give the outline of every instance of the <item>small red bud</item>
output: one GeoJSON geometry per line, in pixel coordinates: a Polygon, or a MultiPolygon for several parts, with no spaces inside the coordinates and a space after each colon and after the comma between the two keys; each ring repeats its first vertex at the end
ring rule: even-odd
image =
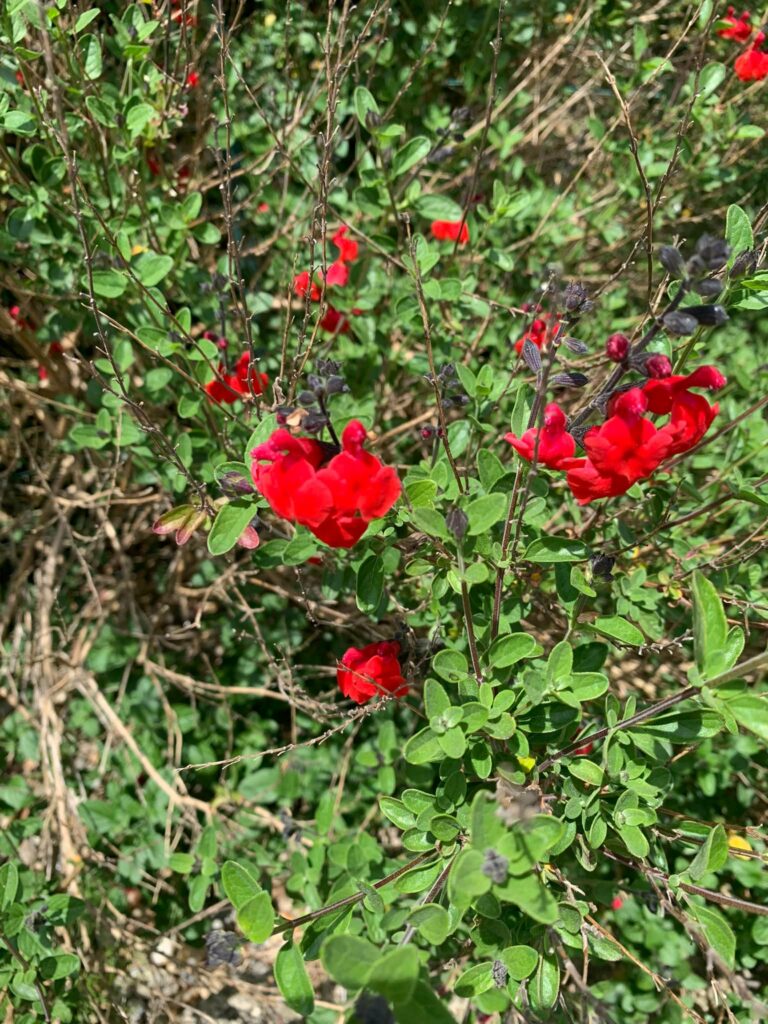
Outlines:
{"type": "Polygon", "coordinates": [[[200,77],[199,73],[195,71],[191,71],[188,75],[185,83],[187,88],[195,88],[199,83],[200,77]]]}
{"type": "Polygon", "coordinates": [[[627,355],[629,350],[629,340],[624,334],[618,333],[614,333],[606,341],[605,351],[608,358],[617,363],[623,362],[627,355]]]}
{"type": "Polygon", "coordinates": [[[593,744],[589,742],[578,748],[573,751],[573,754],[579,756],[585,756],[590,754],[593,750],[593,744]]]}
{"type": "Polygon", "coordinates": [[[667,356],[662,354],[656,354],[649,357],[645,364],[645,371],[650,378],[659,379],[663,379],[669,377],[672,373],[672,366],[671,362],[667,356]]]}
{"type": "Polygon", "coordinates": [[[433,433],[433,428],[429,427],[423,427],[420,432],[422,439],[427,440],[431,440],[433,433]]]}
{"type": "Polygon", "coordinates": [[[611,907],[614,911],[621,909],[623,905],[623,901],[619,895],[613,898],[611,903],[611,907]]]}

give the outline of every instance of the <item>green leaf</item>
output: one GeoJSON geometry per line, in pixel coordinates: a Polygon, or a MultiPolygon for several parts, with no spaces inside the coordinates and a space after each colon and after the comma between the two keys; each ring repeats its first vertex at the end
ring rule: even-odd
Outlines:
{"type": "Polygon", "coordinates": [[[77,955],[69,953],[57,953],[53,956],[47,957],[40,962],[39,969],[41,977],[49,981],[54,981],[71,975],[77,972],[80,967],[80,961],[77,955]]]}
{"type": "Polygon", "coordinates": [[[275,919],[275,914],[270,895],[267,891],[262,891],[244,904],[237,912],[237,922],[245,937],[250,941],[257,943],[264,942],[271,935],[275,919]]]}
{"type": "Polygon", "coordinates": [[[729,701],[727,706],[741,726],[764,740],[768,741],[768,699],[752,694],[743,694],[729,701]]]}
{"type": "Polygon", "coordinates": [[[147,252],[139,256],[133,268],[140,282],[146,287],[154,286],[164,279],[173,268],[173,260],[170,256],[147,252]]]}
{"type": "Polygon", "coordinates": [[[524,556],[525,560],[545,564],[564,562],[573,562],[586,560],[589,554],[587,546],[583,542],[570,540],[560,537],[542,537],[532,542],[526,551],[524,556]]]}
{"type": "Polygon", "coordinates": [[[433,730],[427,727],[417,732],[406,742],[403,753],[405,760],[414,765],[424,764],[433,761],[443,760],[445,755],[436,735],[433,730]]]}
{"type": "Polygon", "coordinates": [[[730,264],[734,258],[740,254],[754,247],[754,238],[750,218],[742,208],[737,205],[730,205],[727,210],[726,225],[726,239],[732,250],[730,264]]]}
{"type": "Polygon", "coordinates": [[[454,990],[457,995],[464,998],[471,998],[482,994],[494,985],[493,974],[493,961],[487,961],[470,967],[462,973],[456,981],[454,990]]]}
{"type": "Polygon", "coordinates": [[[168,865],[171,870],[177,873],[184,874],[190,874],[194,868],[195,862],[195,857],[189,853],[175,853],[170,855],[168,861],[168,865]]]}
{"type": "Polygon", "coordinates": [[[293,942],[289,942],[278,951],[275,963],[274,972],[276,983],[288,1007],[297,1013],[305,1017],[312,1013],[314,1009],[314,995],[313,988],[308,976],[301,950],[293,942]]]}
{"type": "Polygon", "coordinates": [[[435,993],[427,982],[418,980],[408,1000],[404,1002],[398,1002],[394,1004],[393,1009],[398,1024],[456,1024],[455,1018],[451,1015],[443,1002],[435,993]]]}
{"type": "Polygon", "coordinates": [[[379,950],[369,942],[363,939],[349,935],[334,935],[325,940],[321,948],[320,959],[327,972],[334,980],[348,989],[357,990],[365,986],[371,969],[380,958],[379,950]]]}
{"type": "Polygon", "coordinates": [[[378,609],[383,597],[384,579],[384,565],[382,559],[375,555],[371,555],[362,562],[357,571],[357,578],[356,599],[358,608],[365,614],[373,615],[378,609]]]}
{"type": "Polygon", "coordinates": [[[558,999],[560,979],[560,973],[558,961],[550,954],[542,954],[535,974],[528,988],[531,1007],[537,1013],[554,1007],[558,999]]]}
{"type": "MultiPolygon", "coordinates": [[[[120,296],[125,292],[128,282],[127,276],[115,270],[93,270],[93,291],[96,296],[108,298],[115,298],[120,296]]],[[[88,278],[82,277],[83,288],[88,289],[88,278]]]]}
{"type": "Polygon", "coordinates": [[[250,523],[256,512],[255,505],[250,501],[241,498],[229,502],[219,509],[208,536],[208,550],[213,555],[220,555],[232,549],[245,529],[250,523]]]}
{"type": "Polygon", "coordinates": [[[367,128],[366,119],[369,111],[379,115],[379,108],[375,99],[368,89],[363,86],[357,86],[354,92],[353,99],[355,110],[358,120],[362,126],[367,128]]]}
{"type": "Polygon", "coordinates": [[[430,141],[426,137],[420,136],[410,140],[396,152],[392,160],[391,169],[392,177],[397,178],[409,170],[425,158],[429,153],[432,147],[430,141]]]}
{"type": "Polygon", "coordinates": [[[413,827],[416,821],[415,815],[409,810],[401,800],[386,796],[379,796],[379,803],[382,813],[398,827],[404,830],[413,827]]]}
{"type": "Polygon", "coordinates": [[[463,209],[453,200],[445,196],[421,194],[414,202],[414,208],[419,215],[429,220],[461,221],[463,209]]]}
{"type": "Polygon", "coordinates": [[[709,907],[695,905],[689,905],[688,910],[690,914],[700,925],[707,941],[730,969],[734,970],[736,942],[735,935],[729,924],[721,913],[709,907]]]}
{"type": "Polygon", "coordinates": [[[501,901],[512,903],[520,908],[523,912],[536,921],[545,924],[552,924],[558,920],[559,914],[558,905],[553,896],[536,874],[530,873],[519,877],[510,877],[504,885],[494,887],[494,893],[501,901]]]}
{"type": "Polygon", "coordinates": [[[429,535],[444,539],[448,539],[449,535],[444,517],[439,512],[434,509],[428,508],[414,508],[411,514],[411,519],[418,529],[429,535]]]}
{"type": "Polygon", "coordinates": [[[720,671],[720,653],[725,646],[728,632],[727,622],[722,602],[713,584],[697,570],[692,577],[694,646],[696,665],[703,679],[711,678],[720,671]]]}
{"type": "Polygon", "coordinates": [[[80,41],[81,58],[83,62],[85,77],[90,80],[95,80],[101,76],[103,67],[102,53],[100,41],[97,36],[90,34],[82,37],[80,41]]]}
{"type": "Polygon", "coordinates": [[[424,687],[424,708],[428,719],[439,716],[451,706],[451,701],[444,687],[436,680],[428,678],[424,687]]]}
{"type": "Polygon", "coordinates": [[[571,775],[592,786],[602,786],[604,778],[604,772],[602,768],[595,763],[584,758],[581,758],[568,764],[568,769],[571,775]]]}
{"type": "Polygon", "coordinates": [[[625,825],[618,828],[617,830],[622,840],[631,854],[641,859],[645,858],[648,854],[650,849],[648,841],[639,827],[629,825],[625,825]]]}
{"type": "Polygon", "coordinates": [[[461,652],[450,649],[444,649],[436,654],[433,659],[432,667],[436,674],[450,682],[457,682],[463,680],[469,674],[467,659],[461,652]]]}
{"type": "Polygon", "coordinates": [[[227,861],[222,865],[221,876],[222,886],[227,897],[237,910],[244,906],[247,902],[262,892],[262,887],[248,870],[235,861],[227,861]]]}
{"type": "Polygon", "coordinates": [[[7,861],[0,869],[0,910],[5,910],[13,904],[18,890],[18,869],[13,861],[7,861]]]}
{"type": "Polygon", "coordinates": [[[501,951],[498,958],[504,965],[512,978],[517,981],[521,981],[532,973],[537,965],[538,955],[535,949],[527,945],[517,945],[508,947],[501,951]]]}
{"type": "Polygon", "coordinates": [[[126,127],[133,137],[140,135],[149,123],[156,115],[156,111],[151,105],[144,103],[139,103],[133,106],[127,114],[125,120],[126,127]]]}
{"type": "Polygon", "coordinates": [[[77,19],[74,27],[75,35],[80,32],[99,16],[100,12],[98,8],[82,12],[77,19]]]}
{"type": "Polygon", "coordinates": [[[428,943],[438,946],[444,942],[450,930],[450,918],[446,909],[438,904],[434,903],[427,903],[415,909],[409,916],[408,920],[424,938],[428,943]]]}
{"type": "Polygon", "coordinates": [[[600,617],[588,625],[593,631],[599,634],[624,643],[639,646],[645,643],[645,639],[641,631],[634,625],[621,616],[600,617]]]}
{"type": "Polygon", "coordinates": [[[720,716],[711,710],[691,710],[663,715],[647,723],[635,727],[637,731],[668,740],[674,743],[685,743],[692,740],[705,739],[715,735],[720,732],[723,726],[720,716]]]}
{"type": "Polygon", "coordinates": [[[404,1002],[410,998],[417,980],[419,969],[419,955],[415,947],[411,945],[391,950],[378,957],[376,962],[370,970],[367,979],[367,986],[391,1002],[404,1002]]]}
{"type": "Polygon", "coordinates": [[[496,669],[507,668],[522,660],[530,658],[539,653],[540,648],[534,637],[524,633],[513,633],[499,638],[494,642],[489,651],[488,659],[491,666],[496,669]]]}
{"type": "Polygon", "coordinates": [[[705,841],[699,849],[695,857],[689,866],[688,873],[693,880],[697,881],[709,872],[716,871],[724,866],[728,858],[728,840],[725,829],[719,824],[709,830],[705,841]]]}
{"type": "Polygon", "coordinates": [[[507,509],[508,499],[506,495],[499,493],[494,493],[476,499],[470,502],[465,510],[469,523],[467,531],[469,535],[474,536],[486,533],[497,523],[504,519],[507,509]]]}

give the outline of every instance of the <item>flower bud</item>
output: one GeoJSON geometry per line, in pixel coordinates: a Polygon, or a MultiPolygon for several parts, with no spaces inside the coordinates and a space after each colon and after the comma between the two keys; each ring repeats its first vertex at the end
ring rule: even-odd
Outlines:
{"type": "Polygon", "coordinates": [[[693,334],[698,327],[698,321],[696,317],[685,312],[675,311],[665,314],[662,319],[662,322],[667,331],[671,334],[679,336],[684,336],[693,334]]]}
{"type": "Polygon", "coordinates": [[[349,391],[349,387],[345,382],[343,377],[336,375],[331,375],[326,382],[326,394],[329,396],[342,393],[346,393],[349,391]]]}
{"type": "Polygon", "coordinates": [[[492,967],[492,976],[495,987],[501,989],[505,988],[508,978],[508,970],[504,963],[499,960],[495,960],[492,967]]]}
{"type": "Polygon", "coordinates": [[[662,379],[668,377],[672,374],[672,366],[671,362],[667,356],[663,354],[655,354],[648,357],[645,363],[644,370],[648,377],[655,379],[662,379]]]}
{"type": "Polygon", "coordinates": [[[462,540],[466,533],[468,528],[468,518],[465,512],[456,507],[452,507],[448,512],[446,516],[446,525],[448,529],[458,541],[462,540]]]}
{"type": "Polygon", "coordinates": [[[542,365],[539,349],[527,336],[523,342],[522,355],[524,360],[529,369],[534,373],[539,373],[542,365]]]}
{"type": "Polygon", "coordinates": [[[584,342],[569,336],[562,339],[563,344],[571,351],[577,354],[584,354],[588,351],[588,347],[584,342]]]}
{"type": "Polygon", "coordinates": [[[481,870],[483,874],[497,884],[502,884],[506,881],[508,874],[509,862],[507,858],[492,849],[488,849],[485,853],[485,858],[481,870]]]}
{"type": "Polygon", "coordinates": [[[420,429],[420,435],[423,440],[430,440],[434,433],[434,428],[426,426],[420,429]]]}
{"type": "Polygon", "coordinates": [[[712,271],[717,270],[724,266],[730,254],[731,247],[725,240],[705,234],[698,240],[694,253],[707,269],[712,271]]]}
{"type": "Polygon", "coordinates": [[[735,278],[747,275],[751,275],[756,269],[758,264],[758,249],[750,249],[739,254],[735,259],[730,271],[730,277],[735,278]]]}
{"type": "Polygon", "coordinates": [[[316,400],[316,394],[312,391],[303,390],[298,394],[297,399],[302,406],[309,407],[315,404],[316,400]]]}
{"type": "Polygon", "coordinates": [[[687,306],[683,311],[685,315],[694,317],[698,323],[704,326],[719,326],[727,322],[729,318],[727,313],[721,305],[706,305],[687,306]]]}
{"type": "Polygon", "coordinates": [[[627,355],[629,350],[629,340],[623,333],[613,333],[606,341],[605,351],[608,358],[617,363],[623,362],[627,355]]]}
{"type": "Polygon", "coordinates": [[[706,278],[694,284],[694,290],[700,295],[705,298],[710,299],[717,297],[723,289],[723,282],[713,278],[706,278]]]}
{"type": "Polygon", "coordinates": [[[587,312],[593,308],[593,303],[588,300],[588,294],[585,287],[581,283],[575,282],[570,282],[563,291],[562,300],[567,312],[573,314],[581,314],[587,312]]]}
{"type": "Polygon", "coordinates": [[[573,387],[578,388],[586,386],[589,382],[589,378],[583,373],[572,371],[567,371],[554,375],[551,379],[551,384],[555,387],[573,387]]]}
{"type": "Polygon", "coordinates": [[[674,278],[678,279],[686,277],[686,269],[685,262],[679,250],[673,246],[661,246],[658,252],[658,259],[664,269],[674,278]]]}

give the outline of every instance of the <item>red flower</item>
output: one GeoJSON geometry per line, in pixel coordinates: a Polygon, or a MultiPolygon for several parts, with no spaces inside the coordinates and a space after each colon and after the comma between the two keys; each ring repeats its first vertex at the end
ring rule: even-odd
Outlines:
{"type": "Polygon", "coordinates": [[[703,396],[690,394],[690,389],[695,387],[718,390],[725,386],[727,380],[714,366],[703,366],[687,376],[674,375],[661,379],[649,380],[643,388],[649,411],[655,414],[670,414],[670,422],[661,430],[669,439],[669,455],[679,454],[689,450],[701,440],[719,411],[718,403],[711,405],[703,396]]]}
{"type": "Polygon", "coordinates": [[[319,326],[324,330],[335,335],[348,334],[350,330],[350,324],[346,316],[334,307],[329,305],[326,312],[319,322],[319,326]]]}
{"type": "Polygon", "coordinates": [[[727,27],[716,29],[719,37],[733,39],[739,42],[746,42],[750,36],[752,31],[750,23],[751,15],[749,11],[744,10],[739,17],[736,16],[734,6],[729,6],[727,13],[721,20],[723,23],[727,23],[727,27]]]}
{"type": "Polygon", "coordinates": [[[593,752],[593,743],[589,742],[580,747],[575,749],[572,753],[577,756],[586,756],[593,752]]]}
{"type": "Polygon", "coordinates": [[[195,71],[191,71],[187,76],[185,84],[187,88],[195,88],[199,84],[200,78],[199,73],[195,71]]]}
{"type": "Polygon", "coordinates": [[[331,241],[339,250],[339,260],[345,263],[353,262],[358,258],[359,250],[359,246],[357,242],[351,239],[345,237],[348,230],[347,226],[343,224],[332,237],[331,241]]]}
{"type": "Polygon", "coordinates": [[[231,404],[239,398],[262,395],[268,385],[268,377],[265,373],[259,372],[256,366],[250,366],[250,355],[246,352],[238,359],[232,374],[226,373],[224,364],[220,364],[219,369],[220,377],[206,384],[205,391],[213,402],[231,404]]]}
{"type": "Polygon", "coordinates": [[[768,77],[768,53],[763,51],[762,47],[766,40],[766,34],[761,31],[756,36],[752,46],[736,59],[734,67],[737,77],[743,81],[758,81],[768,77]]]}
{"type": "Polygon", "coordinates": [[[342,693],[358,704],[364,704],[374,697],[388,695],[401,698],[408,692],[408,685],[402,675],[398,657],[400,647],[397,642],[382,642],[370,644],[361,649],[351,647],[345,652],[337,672],[337,680],[342,693]]]}
{"type": "Polygon", "coordinates": [[[566,430],[567,419],[564,413],[554,402],[545,408],[544,425],[540,432],[538,428],[530,428],[519,439],[512,433],[505,434],[505,439],[513,446],[520,456],[528,461],[533,461],[537,435],[540,436],[537,457],[540,463],[554,469],[560,468],[562,461],[573,457],[575,452],[575,440],[566,430]]]}
{"type": "Polygon", "coordinates": [[[257,212],[261,214],[269,212],[270,208],[268,202],[261,202],[257,207],[257,212]]]}
{"type": "Polygon", "coordinates": [[[526,338],[541,349],[547,341],[551,341],[559,328],[559,321],[555,315],[550,313],[545,313],[540,317],[534,320],[530,326],[515,344],[515,351],[521,355],[526,338]]]}
{"type": "Polygon", "coordinates": [[[466,222],[458,221],[447,221],[437,220],[432,222],[431,227],[431,233],[436,240],[458,242],[462,245],[467,243],[470,239],[468,226],[466,222]]]}
{"type": "Polygon", "coordinates": [[[611,908],[615,911],[621,909],[623,905],[623,901],[620,896],[617,896],[612,899],[611,904],[611,908]]]}
{"type": "Polygon", "coordinates": [[[268,441],[253,450],[252,474],[257,489],[265,497],[273,511],[282,518],[304,525],[319,539],[332,548],[350,548],[359,540],[372,520],[384,516],[399,497],[401,486],[396,472],[363,449],[367,431],[359,421],[352,420],[342,433],[342,450],[326,462],[328,446],[314,440],[296,438],[286,430],[276,430],[268,441]]]}
{"type": "Polygon", "coordinates": [[[309,293],[310,301],[319,301],[321,294],[320,288],[310,277],[309,271],[305,270],[294,277],[293,282],[293,289],[295,294],[300,297],[306,298],[309,293]]]}
{"type": "Polygon", "coordinates": [[[670,360],[666,355],[660,354],[654,354],[649,357],[645,364],[645,372],[650,378],[659,379],[663,379],[669,377],[672,373],[672,364],[670,360]]]}
{"type": "Polygon", "coordinates": [[[157,155],[151,152],[147,152],[145,156],[146,162],[151,175],[155,177],[159,176],[162,172],[162,165],[157,155]]]}
{"type": "Polygon", "coordinates": [[[327,268],[326,277],[326,285],[331,286],[337,285],[344,286],[348,283],[349,277],[349,269],[341,258],[333,263],[327,268]]]}

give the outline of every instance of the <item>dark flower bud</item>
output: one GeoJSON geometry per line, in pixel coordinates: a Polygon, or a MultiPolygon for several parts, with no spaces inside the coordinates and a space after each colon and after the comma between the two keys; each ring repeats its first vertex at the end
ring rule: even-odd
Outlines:
{"type": "Polygon", "coordinates": [[[319,389],[322,390],[324,386],[323,381],[321,377],[315,374],[308,374],[307,379],[308,387],[315,391],[319,389]]]}
{"type": "Polygon", "coordinates": [[[695,318],[699,324],[706,326],[719,326],[728,321],[729,318],[727,313],[721,305],[706,305],[687,306],[682,311],[685,315],[690,316],[695,318]]]}
{"type": "Polygon", "coordinates": [[[254,492],[254,488],[245,476],[235,470],[230,470],[223,474],[218,480],[220,488],[225,495],[229,497],[233,497],[254,492]]]}
{"type": "Polygon", "coordinates": [[[672,363],[666,355],[662,354],[653,354],[646,359],[644,367],[644,371],[648,377],[655,379],[662,379],[668,377],[672,374],[672,363]]]}
{"type": "Polygon", "coordinates": [[[661,321],[668,332],[673,335],[684,336],[692,334],[698,328],[698,321],[695,316],[682,312],[674,311],[664,315],[661,321]]]}
{"type": "Polygon", "coordinates": [[[438,378],[445,383],[449,382],[451,380],[456,378],[456,373],[454,363],[447,363],[449,364],[444,364],[438,373],[438,378]]]}
{"type": "Polygon", "coordinates": [[[575,282],[570,282],[563,291],[562,300],[567,312],[573,314],[581,314],[587,312],[594,306],[589,300],[587,291],[581,283],[575,282]]]}
{"type": "Polygon", "coordinates": [[[456,153],[456,147],[448,145],[446,146],[438,147],[431,151],[429,155],[429,160],[434,163],[440,163],[451,158],[456,153]]]}
{"type": "Polygon", "coordinates": [[[623,333],[614,333],[607,339],[605,347],[605,352],[609,359],[618,363],[623,362],[627,355],[629,350],[629,340],[623,333]]]}
{"type": "Polygon", "coordinates": [[[349,392],[349,388],[342,377],[337,375],[331,375],[326,382],[326,394],[329,396],[349,392]]]}
{"type": "Polygon", "coordinates": [[[357,999],[354,1009],[355,1019],[361,1024],[395,1024],[395,1017],[385,998],[379,995],[374,995],[364,992],[357,999]]]}
{"type": "Polygon", "coordinates": [[[462,107],[454,108],[451,113],[452,121],[458,123],[469,121],[472,117],[472,109],[466,105],[462,107]]]}
{"type": "Polygon", "coordinates": [[[464,511],[456,507],[452,507],[446,515],[446,526],[453,536],[458,540],[462,540],[466,533],[468,528],[468,518],[464,511]]]}
{"type": "Polygon", "coordinates": [[[313,391],[305,391],[300,392],[297,397],[298,402],[303,406],[308,407],[312,406],[316,403],[317,397],[313,391]]]}
{"type": "Polygon", "coordinates": [[[502,884],[507,880],[509,863],[508,859],[501,855],[491,848],[485,851],[485,858],[481,870],[483,874],[496,884],[502,884]]]}
{"type": "Polygon", "coordinates": [[[584,354],[588,352],[588,347],[584,342],[569,336],[562,339],[564,345],[571,351],[577,354],[584,354]]]}
{"type": "Polygon", "coordinates": [[[551,382],[554,387],[573,387],[578,388],[583,387],[589,382],[589,378],[583,373],[572,371],[568,371],[556,374],[552,377],[551,382]]]}
{"type": "Polygon", "coordinates": [[[723,239],[704,234],[698,241],[695,248],[695,254],[702,262],[707,269],[712,271],[720,269],[726,263],[731,250],[729,244],[723,239]]]}
{"type": "Polygon", "coordinates": [[[205,936],[206,956],[206,967],[214,968],[223,964],[229,964],[237,967],[241,962],[242,958],[237,948],[240,940],[236,933],[223,930],[212,930],[205,936]]]}
{"type": "Polygon", "coordinates": [[[530,370],[534,373],[538,374],[542,366],[540,352],[538,348],[530,339],[526,337],[523,343],[522,352],[523,359],[530,370]]]}
{"type": "Polygon", "coordinates": [[[756,269],[758,264],[758,249],[750,249],[739,254],[735,259],[730,271],[730,277],[735,278],[747,275],[751,275],[756,269]]]}
{"type": "Polygon", "coordinates": [[[673,246],[661,246],[658,252],[658,259],[664,269],[674,278],[684,278],[686,275],[686,267],[685,262],[679,250],[673,246]]]}
{"type": "Polygon", "coordinates": [[[590,565],[593,576],[598,577],[608,582],[613,580],[612,570],[615,564],[616,558],[601,553],[594,556],[590,559],[590,565]]]}
{"type": "Polygon", "coordinates": [[[420,435],[423,440],[430,440],[435,432],[433,427],[423,427],[420,431],[420,435]]]}
{"type": "Polygon", "coordinates": [[[327,417],[320,411],[310,410],[304,417],[301,422],[301,428],[308,433],[315,433],[321,431],[328,423],[327,417]]]}
{"type": "Polygon", "coordinates": [[[373,110],[369,110],[366,114],[365,121],[366,128],[371,132],[382,125],[383,119],[380,114],[373,110]]]}
{"type": "Polygon", "coordinates": [[[712,278],[706,278],[694,284],[694,290],[700,295],[705,298],[712,299],[719,295],[723,289],[723,282],[712,278]]]}
{"type": "Polygon", "coordinates": [[[316,368],[319,375],[326,376],[337,375],[341,372],[342,365],[340,361],[329,359],[318,359],[316,363],[316,368]]]}
{"type": "Polygon", "coordinates": [[[508,971],[505,965],[499,960],[493,962],[492,972],[492,976],[494,983],[497,988],[505,988],[508,978],[508,971]]]}

